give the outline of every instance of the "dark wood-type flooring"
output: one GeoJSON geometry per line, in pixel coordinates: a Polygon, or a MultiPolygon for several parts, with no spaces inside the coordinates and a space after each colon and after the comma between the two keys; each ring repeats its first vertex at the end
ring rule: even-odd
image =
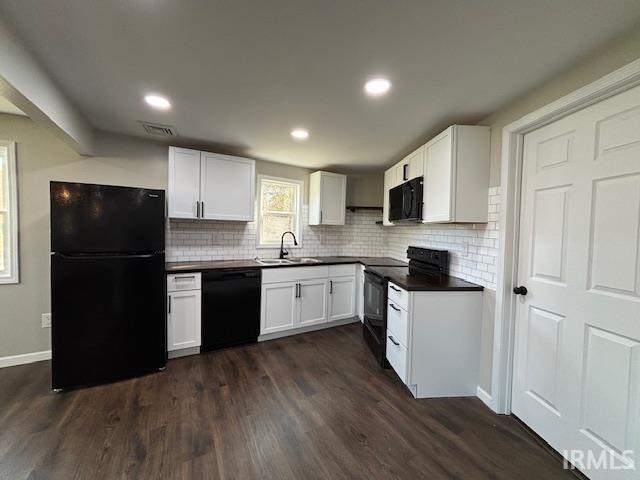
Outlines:
{"type": "Polygon", "coordinates": [[[57,394],[50,392],[50,362],[0,369],[0,479],[204,479],[213,478],[262,479],[557,479],[574,477],[513,418],[493,415],[477,398],[414,400],[392,371],[381,371],[362,341],[360,323],[302,335],[169,361],[166,371],[123,382],[57,394]]]}

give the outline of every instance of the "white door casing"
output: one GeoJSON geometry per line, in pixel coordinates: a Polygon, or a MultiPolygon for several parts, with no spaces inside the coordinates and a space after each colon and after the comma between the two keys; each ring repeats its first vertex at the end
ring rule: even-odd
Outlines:
{"type": "Polygon", "coordinates": [[[585,470],[591,478],[640,479],[640,328],[640,87],[636,87],[571,114],[526,134],[522,146],[523,153],[518,268],[518,282],[529,289],[527,297],[519,297],[515,306],[516,315],[512,395],[512,411],[559,451],[577,449],[599,453],[604,450],[622,466],[633,460],[639,470],[585,470]],[[631,458],[625,451],[636,451],[631,458]]]}

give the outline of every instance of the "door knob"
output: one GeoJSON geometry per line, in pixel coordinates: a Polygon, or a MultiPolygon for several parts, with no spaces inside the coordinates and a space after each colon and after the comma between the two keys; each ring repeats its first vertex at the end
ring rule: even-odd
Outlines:
{"type": "Polygon", "coordinates": [[[514,294],[526,296],[528,292],[527,288],[524,286],[518,286],[513,289],[514,294]]]}

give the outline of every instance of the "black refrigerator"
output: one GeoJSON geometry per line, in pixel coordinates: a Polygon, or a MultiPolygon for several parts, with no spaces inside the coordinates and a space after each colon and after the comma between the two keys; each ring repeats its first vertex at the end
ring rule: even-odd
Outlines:
{"type": "Polygon", "coordinates": [[[51,238],[52,356],[52,385],[55,390],[105,383],[153,372],[163,368],[166,362],[165,211],[165,191],[136,188],[76,183],[50,182],[51,238]]]}

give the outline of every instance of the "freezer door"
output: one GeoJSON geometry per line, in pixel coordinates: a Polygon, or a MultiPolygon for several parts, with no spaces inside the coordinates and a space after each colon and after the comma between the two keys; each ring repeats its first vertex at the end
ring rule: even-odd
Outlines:
{"type": "Polygon", "coordinates": [[[51,235],[51,251],[66,253],[120,253],[164,251],[165,241],[164,231],[165,213],[165,202],[164,191],[114,186],[74,183],[50,182],[51,235]]]}
{"type": "Polygon", "coordinates": [[[76,257],[53,253],[51,260],[52,296],[52,388],[59,389],[104,383],[156,371],[166,364],[166,331],[164,254],[117,256],[90,256],[76,257]]]}

